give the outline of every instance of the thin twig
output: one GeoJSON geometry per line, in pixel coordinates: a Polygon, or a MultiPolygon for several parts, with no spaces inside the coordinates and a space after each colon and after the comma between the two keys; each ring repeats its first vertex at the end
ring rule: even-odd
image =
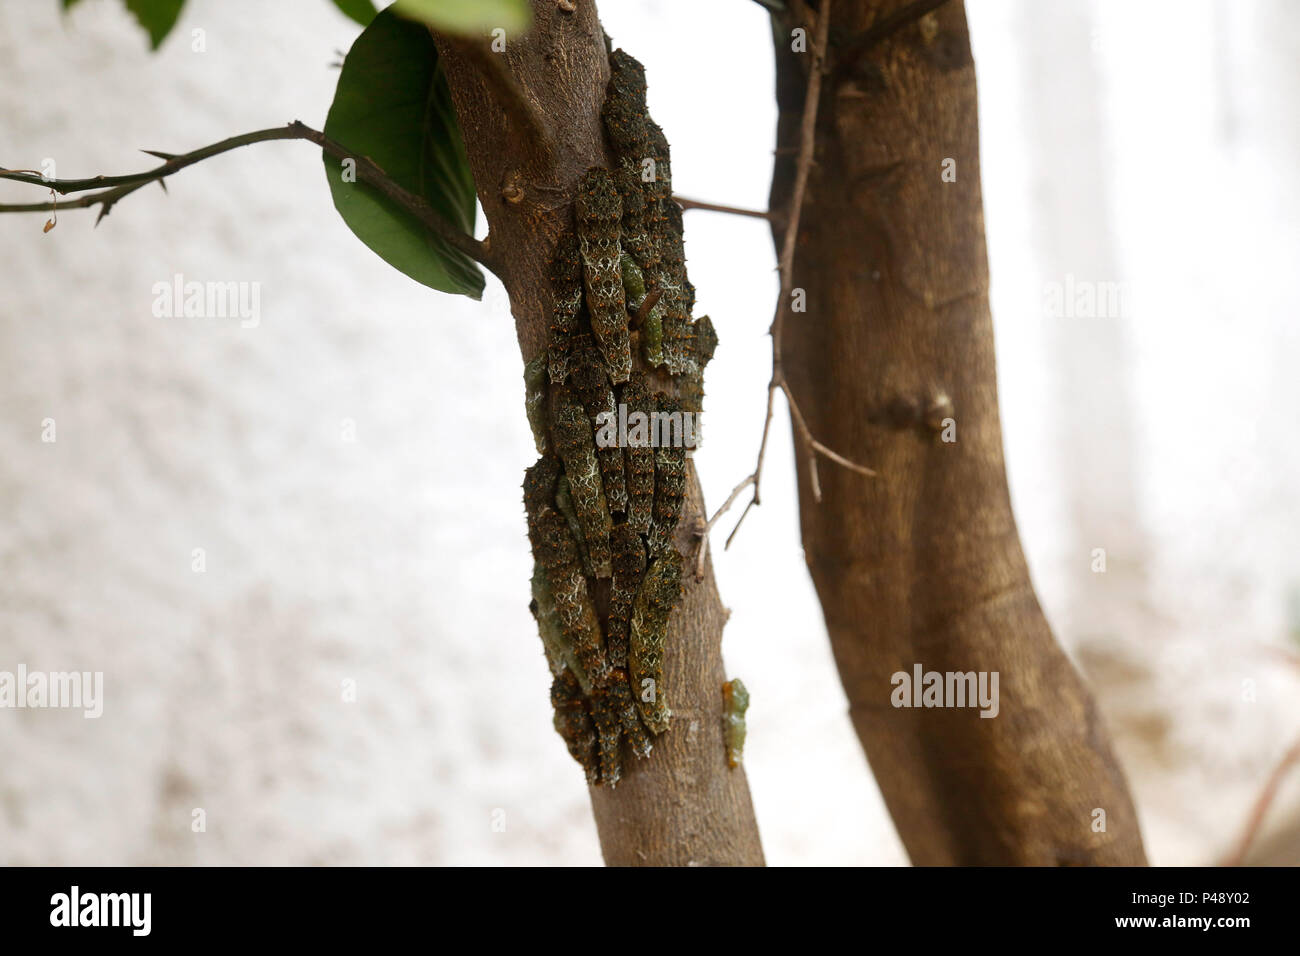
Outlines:
{"type": "Polygon", "coordinates": [[[1290,749],[1285,753],[1268,778],[1253,807],[1244,830],[1235,848],[1223,860],[1221,865],[1226,867],[1243,865],[1247,853],[1257,834],[1270,807],[1274,800],[1287,773],[1292,766],[1300,762],[1300,739],[1297,739],[1290,749]]]}
{"type": "Polygon", "coordinates": [[[914,1],[884,17],[849,41],[839,50],[838,61],[838,69],[851,66],[875,45],[944,5],[949,0],[912,0],[914,1]]]}
{"type": "Polygon", "coordinates": [[[699,201],[680,196],[674,194],[673,199],[684,210],[694,209],[726,213],[742,216],[762,219],[771,221],[776,218],[773,213],[699,201]]]}
{"type": "Polygon", "coordinates": [[[814,500],[821,501],[821,491],[817,468],[817,454],[822,455],[861,474],[872,476],[874,472],[843,457],[815,439],[801,413],[784,375],[781,344],[783,325],[793,290],[793,263],[804,198],[815,149],[817,114],[828,43],[831,0],[823,0],[817,13],[812,61],[801,120],[795,176],[778,263],[780,288],[773,321],[769,331],[772,339],[772,374],[769,382],[764,427],[754,471],[736,487],[728,498],[706,523],[700,537],[696,558],[696,577],[703,576],[709,533],[721,516],[730,509],[744,489],[752,487],[752,495],[726,542],[728,548],[750,510],[761,503],[761,482],[773,417],[775,392],[779,389],[785,395],[798,436],[807,452],[814,500]]]}
{"type": "Polygon", "coordinates": [[[664,293],[662,288],[656,287],[647,293],[638,307],[635,316],[635,324],[639,327],[644,323],[650,312],[659,301],[664,293]]]}
{"type": "MultiPolygon", "coordinates": [[[[83,179],[47,180],[30,171],[0,169],[0,178],[50,188],[63,195],[97,189],[101,190],[59,205],[63,210],[101,206],[96,224],[106,216],[118,201],[151,182],[158,182],[165,190],[164,179],[191,165],[240,147],[266,141],[297,139],[311,141],[334,159],[355,159],[358,181],[366,183],[408,211],[450,246],[492,269],[485,245],[449,222],[423,198],[412,193],[393,180],[369,158],[354,154],[316,130],[296,121],[285,126],[260,130],[229,138],[184,154],[176,155],[149,150],[144,151],[165,160],[161,165],[144,172],[120,176],[97,176],[83,179]]],[[[0,204],[0,213],[49,211],[49,203],[0,204]]]]}

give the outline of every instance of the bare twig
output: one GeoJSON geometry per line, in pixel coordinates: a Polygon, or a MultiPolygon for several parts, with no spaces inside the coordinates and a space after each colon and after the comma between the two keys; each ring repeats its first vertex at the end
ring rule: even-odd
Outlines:
{"type": "MultiPolygon", "coordinates": [[[[165,190],[164,178],[198,162],[243,146],[266,141],[296,139],[311,141],[333,158],[355,160],[358,181],[366,183],[408,211],[450,246],[492,269],[485,242],[478,241],[449,222],[423,198],[412,193],[393,180],[369,158],[354,154],[316,130],[295,120],[286,126],[260,130],[229,138],[184,154],[175,155],[149,150],[143,151],[165,160],[161,165],[144,172],[121,176],[97,176],[84,179],[46,180],[33,171],[0,169],[0,178],[49,188],[60,194],[101,190],[59,205],[64,210],[100,206],[96,224],[106,216],[118,201],[151,182],[158,182],[165,190]]],[[[50,211],[50,203],[0,204],[0,213],[50,211]]]]}
{"type": "Polygon", "coordinates": [[[1242,834],[1236,846],[1222,861],[1221,866],[1242,866],[1249,849],[1262,825],[1264,819],[1280,788],[1282,782],[1291,767],[1300,762],[1300,739],[1297,739],[1275,767],[1257,798],[1242,834]]]}
{"type": "Polygon", "coordinates": [[[754,471],[738,485],[719,509],[706,523],[700,537],[696,558],[696,577],[702,577],[709,533],[722,515],[733,505],[745,488],[753,488],[751,497],[725,544],[729,547],[750,509],[761,503],[761,483],[773,416],[775,394],[778,389],[785,395],[798,436],[807,452],[814,499],[820,502],[821,492],[817,468],[818,454],[861,474],[874,477],[874,472],[843,457],[815,439],[801,413],[784,375],[782,362],[781,335],[793,288],[793,262],[805,192],[814,154],[817,116],[822,79],[825,69],[829,31],[831,0],[823,0],[817,13],[812,61],[801,120],[795,178],[787,213],[782,245],[778,261],[780,288],[773,321],[769,331],[772,341],[772,373],[768,388],[766,411],[762,437],[754,471]]]}
{"type": "Polygon", "coordinates": [[[680,196],[674,194],[673,199],[684,210],[694,209],[726,213],[742,216],[762,219],[771,221],[777,218],[773,213],[699,201],[680,196]]]}
{"type": "Polygon", "coordinates": [[[642,325],[648,316],[650,312],[662,297],[664,290],[661,288],[654,288],[647,293],[638,307],[635,316],[635,323],[638,327],[642,325]]]}

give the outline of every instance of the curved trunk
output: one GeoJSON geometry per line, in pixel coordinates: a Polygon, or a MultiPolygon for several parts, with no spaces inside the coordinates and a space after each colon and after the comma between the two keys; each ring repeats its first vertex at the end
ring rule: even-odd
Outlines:
{"type": "MultiPolygon", "coordinates": [[[[534,1],[534,27],[525,37],[510,38],[505,53],[489,53],[443,36],[435,37],[445,67],[481,202],[490,227],[490,259],[508,292],[524,362],[542,353],[549,338],[552,296],[547,269],[560,233],[571,226],[577,182],[591,165],[608,164],[600,114],[609,72],[603,32],[593,3],[580,3],[569,13],[553,2],[534,1]]],[[[762,864],[763,858],[744,771],[728,768],[723,740],[721,633],[726,616],[711,571],[702,582],[687,575],[685,594],[670,620],[665,668],[674,717],[671,730],[657,738],[648,760],[627,761],[626,776],[616,788],[591,787],[591,798],[605,860],[610,865],[762,864]]],[[[688,468],[688,496],[677,531],[678,549],[689,554],[702,505],[693,470],[688,468]]]]}
{"type": "MultiPolygon", "coordinates": [[[[975,79],[963,6],[952,1],[850,59],[853,38],[907,5],[893,0],[836,0],[833,8],[831,61],[819,104],[816,150],[794,264],[794,285],[806,292],[807,312],[789,315],[782,340],[786,377],[814,435],[838,452],[879,472],[872,480],[823,461],[821,503],[813,501],[806,458],[797,455],[804,546],[857,732],[904,844],[915,864],[1144,864],[1136,814],[1091,696],[1054,640],[1035,596],[1012,515],[1002,456],[980,187],[975,79]],[[999,674],[997,715],[985,720],[977,707],[895,707],[895,673],[913,674],[918,663],[926,672],[986,672],[999,674]]],[[[790,191],[808,56],[791,51],[789,30],[801,24],[776,18],[778,149],[770,209],[781,210],[790,191]]]]}

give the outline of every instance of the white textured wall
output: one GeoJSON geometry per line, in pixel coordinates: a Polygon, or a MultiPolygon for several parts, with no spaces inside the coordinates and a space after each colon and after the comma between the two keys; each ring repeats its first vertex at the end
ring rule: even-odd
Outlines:
{"type": "MultiPolygon", "coordinates": [[[[97,722],[68,711],[0,710],[0,863],[594,863],[600,859],[580,774],[550,728],[547,675],[527,606],[528,559],[517,486],[531,457],[511,318],[499,285],[480,304],[432,293],[393,271],[356,241],[333,213],[319,159],[306,143],[271,143],[216,158],[126,200],[95,230],[89,213],[67,211],[47,236],[39,216],[0,216],[0,669],[103,670],[106,712],[97,722]],[[152,285],[179,272],[189,280],[260,282],[262,320],[154,318],[152,285]],[[190,832],[194,807],[207,811],[207,833],[190,832]],[[42,419],[57,421],[57,443],[41,442],[42,419]],[[340,700],[343,680],[357,680],[358,702],[340,700]],[[206,549],[206,573],[191,571],[192,549],[206,549]],[[506,811],[506,832],[491,829],[494,808],[506,811]]],[[[1110,76],[1131,85],[1111,99],[1125,263],[1175,287],[1133,331],[1142,359],[1132,374],[1144,442],[1139,465],[1158,575],[1159,640],[1138,624],[1119,641],[1141,678],[1106,694],[1158,862],[1203,862],[1227,843],[1270,760],[1300,728],[1293,677],[1249,651],[1286,630],[1281,597],[1296,584],[1294,478],[1295,289],[1280,281],[1297,248],[1295,190],[1276,136],[1231,155],[1208,137],[1161,157],[1206,122],[1196,108],[1168,109],[1200,71],[1197,59],[1170,51],[1164,70],[1133,67],[1152,51],[1108,50],[1110,76]],[[1194,230],[1162,196],[1207,170],[1217,172],[1216,228],[1194,230]],[[1259,678],[1260,702],[1238,702],[1241,675],[1259,678]],[[1144,720],[1164,721],[1170,732],[1149,746],[1144,720]]],[[[133,171],[151,162],[137,147],[177,151],[292,119],[321,124],[338,74],[328,67],[357,31],[324,0],[190,0],[178,29],[156,56],[115,0],[86,0],[66,19],[53,0],[0,2],[0,164],[31,168],[52,157],[61,177],[133,171]],[[206,30],[206,53],[189,50],[194,28],[206,30]]],[[[771,863],[900,863],[905,860],[853,737],[799,546],[787,425],[781,416],[763,503],[719,565],[721,594],[732,609],[724,655],[753,691],[747,769],[771,863]]],[[[648,65],[652,108],[673,141],[676,186],[684,195],[760,208],[765,201],[774,123],[768,26],[759,6],[739,0],[681,3],[603,3],[606,29],[648,65]]],[[[985,177],[1009,462],[1023,533],[1050,614],[1079,567],[1053,554],[1059,523],[1043,441],[1053,425],[1024,209],[1028,207],[1011,4],[974,0],[971,12],[981,84],[985,177]]],[[[708,443],[697,461],[713,504],[749,471],[760,433],[774,277],[771,242],[760,222],[691,212],[687,220],[691,274],[723,340],[709,374],[708,443]]],[[[1246,107],[1242,135],[1275,126],[1269,82],[1248,62],[1229,69],[1228,94],[1246,107]]],[[[38,190],[4,183],[3,201],[35,201],[38,190]]],[[[1146,3],[1139,14],[1158,20],[1172,5],[1146,3]]]]}

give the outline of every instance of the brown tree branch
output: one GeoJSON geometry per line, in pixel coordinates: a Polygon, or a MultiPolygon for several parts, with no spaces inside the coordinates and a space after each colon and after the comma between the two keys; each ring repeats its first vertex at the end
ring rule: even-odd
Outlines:
{"type": "Polygon", "coordinates": [[[725,213],[748,217],[770,220],[774,219],[774,214],[770,212],[746,209],[727,205],[710,203],[691,199],[678,195],[674,195],[673,199],[684,211],[693,209],[725,213]]]}
{"type": "MultiPolygon", "coordinates": [[[[495,55],[523,96],[565,134],[549,146],[519,135],[499,102],[501,83],[481,71],[475,54],[463,55],[460,44],[436,36],[480,199],[490,226],[501,279],[509,294],[522,358],[530,361],[548,346],[553,298],[548,269],[559,235],[573,229],[573,202],[581,176],[593,165],[610,165],[600,113],[609,74],[604,34],[593,3],[579,3],[566,10],[553,0],[533,0],[534,28],[495,55]]],[[[721,635],[726,613],[708,568],[702,581],[687,574],[682,602],[670,617],[665,649],[665,674],[674,718],[669,732],[656,738],[649,758],[630,762],[618,787],[590,787],[589,793],[605,861],[611,865],[762,865],[763,857],[744,768],[729,769],[723,740],[721,635]]],[[[680,550],[704,511],[694,469],[688,465],[688,490],[675,540],[680,550]]],[[[539,674],[538,697],[547,696],[539,674]]],[[[581,779],[576,763],[569,771],[581,779]]]]}
{"type": "MultiPolygon", "coordinates": [[[[832,72],[822,87],[817,127],[818,162],[808,175],[804,222],[795,247],[795,267],[816,321],[786,322],[782,331],[783,373],[799,399],[791,438],[804,447],[807,434],[835,433],[837,446],[851,459],[873,462],[883,477],[866,483],[850,469],[825,469],[818,477],[803,454],[797,458],[803,545],[856,731],[903,843],[915,865],[1136,865],[1146,862],[1135,809],[1094,699],[1053,636],[1034,593],[1011,508],[1002,450],[980,187],[976,85],[963,6],[949,1],[924,30],[904,31],[866,71],[832,72]],[[997,712],[948,696],[943,707],[913,706],[895,696],[900,672],[911,683],[918,666],[928,675],[980,674],[990,688],[997,674],[997,712]],[[881,427],[879,410],[912,409],[909,427],[881,427]],[[939,167],[945,156],[955,158],[959,181],[944,182],[939,167]],[[934,428],[934,419],[952,419],[953,432],[934,428]]],[[[806,134],[807,59],[777,43],[778,145],[801,145],[806,134]]],[[[832,34],[859,35],[908,5],[900,0],[835,0],[832,34]]],[[[801,171],[794,158],[780,154],[774,172],[770,208],[782,208],[799,189],[801,171]]],[[[790,231],[774,227],[774,242],[783,250],[791,245],[790,231]]]]}
{"type": "MultiPolygon", "coordinates": [[[[157,182],[165,188],[166,178],[194,164],[243,146],[267,141],[296,139],[311,141],[334,159],[355,159],[358,181],[366,183],[409,212],[434,233],[454,248],[491,269],[493,265],[487,243],[478,241],[449,222],[423,198],[412,193],[393,180],[372,160],[349,151],[320,132],[296,120],[288,125],[241,134],[182,154],[171,154],[148,150],[143,151],[165,160],[160,166],[140,173],[109,177],[103,175],[82,179],[45,179],[33,171],[0,169],[0,178],[49,188],[60,194],[98,189],[102,190],[58,205],[63,210],[101,206],[95,225],[106,216],[118,201],[151,182],[157,182]]],[[[50,211],[52,203],[0,204],[0,213],[50,211]]]]}

